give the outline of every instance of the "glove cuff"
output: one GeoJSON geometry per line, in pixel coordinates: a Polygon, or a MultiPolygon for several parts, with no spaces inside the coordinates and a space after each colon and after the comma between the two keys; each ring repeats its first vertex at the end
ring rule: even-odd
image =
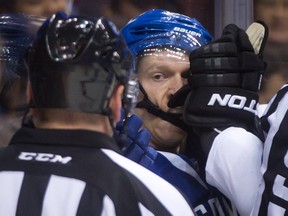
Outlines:
{"type": "Polygon", "coordinates": [[[238,122],[244,122],[247,124],[255,124],[256,112],[256,108],[258,101],[258,96],[256,92],[243,89],[226,87],[199,87],[191,92],[186,99],[185,104],[184,121],[188,124],[193,126],[202,127],[216,127],[229,126],[230,122],[232,126],[232,124],[238,122]]]}

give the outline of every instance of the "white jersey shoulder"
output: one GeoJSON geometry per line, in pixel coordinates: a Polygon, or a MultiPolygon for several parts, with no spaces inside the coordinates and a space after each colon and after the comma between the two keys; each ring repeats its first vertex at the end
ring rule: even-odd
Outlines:
{"type": "Polygon", "coordinates": [[[259,185],[261,180],[261,174],[260,170],[263,145],[260,139],[251,133],[242,128],[236,127],[230,127],[223,131],[215,138],[207,159],[206,168],[206,179],[209,184],[215,187],[227,197],[236,207],[240,215],[249,215],[253,207],[253,203],[255,202],[259,185]]]}

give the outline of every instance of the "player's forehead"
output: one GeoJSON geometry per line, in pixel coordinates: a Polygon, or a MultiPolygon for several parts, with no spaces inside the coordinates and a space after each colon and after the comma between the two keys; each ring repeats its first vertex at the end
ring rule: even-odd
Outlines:
{"type": "Polygon", "coordinates": [[[149,49],[142,53],[137,59],[137,70],[140,71],[144,68],[148,68],[158,66],[156,67],[163,68],[170,68],[179,67],[184,68],[189,67],[189,58],[188,53],[185,52],[181,50],[169,49],[149,49]]]}

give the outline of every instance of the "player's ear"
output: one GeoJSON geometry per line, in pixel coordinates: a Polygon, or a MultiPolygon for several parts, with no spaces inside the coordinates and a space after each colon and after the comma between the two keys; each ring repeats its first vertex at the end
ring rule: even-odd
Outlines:
{"type": "Polygon", "coordinates": [[[120,120],[121,114],[122,100],[122,96],[124,92],[124,86],[122,85],[120,85],[116,88],[115,89],[110,101],[110,104],[109,104],[113,114],[114,123],[118,122],[120,120]]]}

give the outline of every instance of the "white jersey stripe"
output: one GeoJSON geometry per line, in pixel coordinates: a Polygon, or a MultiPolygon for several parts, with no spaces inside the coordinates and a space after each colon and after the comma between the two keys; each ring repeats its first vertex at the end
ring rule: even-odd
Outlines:
{"type": "Polygon", "coordinates": [[[17,215],[16,214],[17,204],[18,203],[14,201],[18,199],[21,188],[22,183],[24,176],[24,172],[17,171],[3,171],[1,172],[0,173],[0,194],[5,194],[5,196],[0,196],[0,215],[11,216],[17,215]]]}
{"type": "Polygon", "coordinates": [[[139,208],[141,213],[141,215],[146,216],[153,216],[155,215],[144,206],[140,203],[138,203],[139,208]]]}
{"type": "Polygon", "coordinates": [[[281,123],[285,115],[286,111],[286,105],[285,101],[288,101],[288,95],[286,94],[284,98],[280,101],[277,110],[277,116],[275,113],[271,114],[268,118],[270,125],[271,126],[265,141],[264,147],[263,160],[263,164],[261,169],[262,175],[266,171],[268,163],[269,154],[273,141],[273,139],[275,135],[278,131],[281,123]]]}
{"type": "Polygon", "coordinates": [[[154,195],[172,215],[190,215],[190,216],[194,215],[190,207],[178,190],[173,186],[169,183],[162,179],[160,177],[141,166],[126,158],[111,150],[105,149],[101,149],[107,156],[117,164],[129,172],[140,180],[154,195]],[[171,205],[172,202],[175,205],[171,205]],[[179,202],[176,201],[179,200],[179,202]]]}
{"type": "Polygon", "coordinates": [[[101,216],[116,216],[116,214],[115,207],[113,202],[110,198],[109,196],[105,195],[103,198],[103,206],[101,214],[101,216]]]}
{"type": "Polygon", "coordinates": [[[41,215],[66,216],[71,216],[76,215],[80,200],[82,195],[85,188],[86,183],[80,180],[63,177],[52,175],[50,178],[45,195],[44,200],[43,207],[41,215]],[[65,204],[63,207],[63,202],[65,204]]]}
{"type": "Polygon", "coordinates": [[[286,211],[287,210],[283,208],[270,202],[268,206],[268,211],[267,215],[278,216],[284,216],[286,211]]]}

